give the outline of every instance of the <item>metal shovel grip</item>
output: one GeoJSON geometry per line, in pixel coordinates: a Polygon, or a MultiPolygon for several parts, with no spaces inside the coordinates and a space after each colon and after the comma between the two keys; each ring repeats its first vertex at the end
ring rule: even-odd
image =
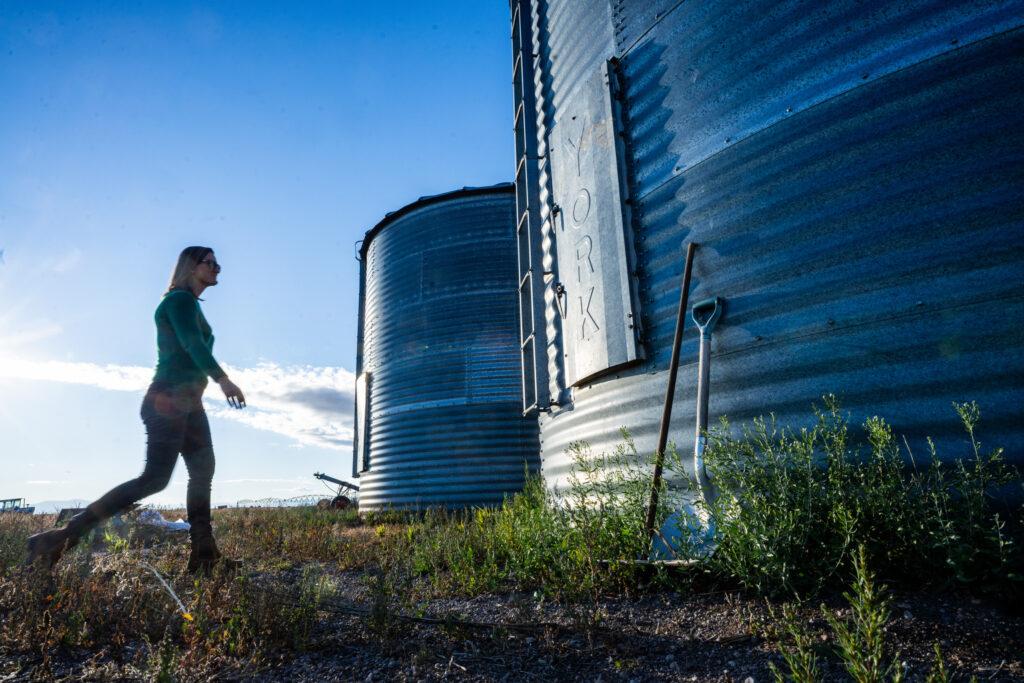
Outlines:
{"type": "Polygon", "coordinates": [[[713,297],[694,304],[691,312],[691,316],[702,336],[711,334],[722,313],[722,299],[719,297],[713,297]]]}

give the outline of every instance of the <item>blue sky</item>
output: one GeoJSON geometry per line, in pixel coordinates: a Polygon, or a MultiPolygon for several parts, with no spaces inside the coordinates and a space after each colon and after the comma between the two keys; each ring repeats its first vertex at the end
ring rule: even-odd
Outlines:
{"type": "MultiPolygon", "coordinates": [[[[511,180],[513,164],[508,11],[504,2],[288,3],[45,2],[0,0],[0,464],[0,498],[90,499],[141,470],[146,436],[137,411],[156,356],[152,315],[179,250],[190,244],[212,245],[225,270],[202,306],[216,333],[215,354],[246,393],[251,408],[231,415],[215,385],[206,392],[218,462],[213,499],[227,504],[243,498],[284,497],[325,491],[310,475],[315,469],[346,476],[350,473],[351,394],[358,288],[354,243],[385,214],[422,195],[511,180]]],[[[186,472],[180,464],[168,489],[150,501],[169,504],[183,500],[186,472]]]]}

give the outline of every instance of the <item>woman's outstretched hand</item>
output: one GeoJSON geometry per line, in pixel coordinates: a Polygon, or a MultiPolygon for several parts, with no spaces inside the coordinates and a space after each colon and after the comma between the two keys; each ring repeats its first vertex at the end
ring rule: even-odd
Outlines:
{"type": "Polygon", "coordinates": [[[240,409],[246,406],[244,395],[237,385],[225,376],[218,382],[225,395],[230,406],[240,409]]]}

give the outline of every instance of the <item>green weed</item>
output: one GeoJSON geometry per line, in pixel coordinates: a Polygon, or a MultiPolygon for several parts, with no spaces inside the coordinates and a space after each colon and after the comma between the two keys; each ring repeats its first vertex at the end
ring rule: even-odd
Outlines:
{"type": "Polygon", "coordinates": [[[935,658],[932,670],[928,674],[925,679],[926,683],[950,683],[950,677],[946,668],[939,643],[934,643],[935,658]]]}
{"type": "Polygon", "coordinates": [[[769,664],[774,680],[778,683],[789,681],[796,683],[815,683],[820,680],[820,675],[814,637],[807,629],[791,605],[783,605],[781,615],[777,615],[773,608],[769,607],[770,616],[776,621],[772,626],[773,631],[781,632],[775,637],[776,644],[780,651],[787,669],[785,673],[773,663],[769,664]]]}
{"type": "Polygon", "coordinates": [[[840,620],[822,606],[822,611],[836,637],[839,653],[848,672],[856,683],[877,683],[887,680],[897,683],[903,679],[897,655],[887,662],[885,648],[885,628],[890,612],[890,599],[884,586],[877,585],[873,575],[868,568],[865,547],[860,545],[854,559],[854,581],[852,589],[844,594],[851,608],[851,618],[847,621],[840,620]]]}
{"type": "MultiPolygon", "coordinates": [[[[398,541],[412,548],[413,569],[430,579],[438,590],[475,594],[506,589],[528,591],[573,600],[593,599],[601,590],[631,590],[636,583],[637,569],[629,560],[645,556],[648,544],[643,525],[650,484],[649,462],[637,452],[627,433],[622,444],[611,454],[593,454],[583,442],[571,446],[574,465],[567,492],[550,492],[540,477],[528,477],[523,491],[510,497],[497,509],[476,509],[458,512],[428,511],[420,521],[414,521],[398,541]]],[[[663,495],[660,519],[664,518],[672,498],[663,495]]]]}
{"type": "MultiPolygon", "coordinates": [[[[417,593],[414,584],[414,574],[407,549],[398,543],[391,542],[378,547],[376,562],[366,570],[364,579],[369,599],[369,610],[366,620],[369,631],[382,640],[389,641],[399,635],[401,622],[400,613],[412,613],[417,593]]],[[[397,534],[389,533],[389,538],[397,534]]]]}
{"type": "Polygon", "coordinates": [[[152,672],[152,677],[155,683],[176,683],[178,679],[175,674],[180,654],[174,642],[173,633],[168,629],[158,644],[155,651],[150,657],[150,663],[149,667],[152,672]]]}
{"type": "MultiPolygon", "coordinates": [[[[820,610],[836,644],[834,652],[824,651],[825,656],[833,654],[841,660],[851,679],[857,683],[898,683],[905,679],[898,653],[889,653],[885,640],[891,602],[886,586],[878,583],[868,564],[865,547],[860,545],[854,557],[852,586],[843,594],[850,609],[849,618],[840,618],[821,604],[820,610]]],[[[782,655],[786,671],[770,663],[775,682],[814,683],[823,679],[818,664],[823,647],[793,606],[783,604],[781,616],[769,605],[771,620],[766,629],[769,639],[775,642],[782,655]]],[[[946,683],[949,679],[939,644],[934,643],[935,661],[925,680],[936,683],[946,683]]]]}
{"type": "Polygon", "coordinates": [[[735,433],[726,420],[710,434],[707,468],[723,495],[703,506],[719,528],[721,544],[707,563],[714,572],[763,594],[813,595],[834,584],[851,569],[854,548],[863,544],[872,567],[891,580],[936,584],[954,581],[977,586],[1020,586],[1021,549],[1019,528],[1011,533],[994,506],[992,491],[1019,478],[1019,474],[1005,463],[1000,449],[983,454],[974,434],[979,414],[975,404],[957,405],[957,411],[973,445],[964,458],[942,462],[931,443],[929,462],[921,464],[908,452],[905,459],[891,427],[878,417],[865,422],[863,442],[856,443],[834,397],[827,396],[813,428],[796,431],[778,427],[772,419],[759,419],[735,433]]]}

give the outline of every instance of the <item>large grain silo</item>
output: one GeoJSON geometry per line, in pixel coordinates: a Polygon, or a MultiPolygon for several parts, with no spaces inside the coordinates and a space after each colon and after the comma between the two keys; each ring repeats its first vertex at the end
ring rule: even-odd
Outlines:
{"type": "Polygon", "coordinates": [[[491,187],[469,188],[421,199],[390,214],[368,232],[360,247],[361,281],[357,361],[356,433],[354,441],[354,473],[360,480],[360,509],[367,510],[493,505],[523,487],[525,472],[538,470],[537,420],[522,416],[513,185],[505,184],[491,187]]]}
{"type": "MultiPolygon", "coordinates": [[[[642,450],[653,452],[665,386],[686,242],[698,242],[691,302],[718,295],[727,303],[713,343],[710,414],[740,421],[773,411],[782,423],[800,424],[823,393],[836,392],[855,421],[873,413],[885,416],[924,453],[923,436],[934,436],[944,456],[969,453],[950,403],[977,399],[983,412],[981,435],[987,446],[1004,445],[1011,460],[1024,461],[1024,63],[1024,4],[1018,0],[947,2],[938,0],[860,1],[511,0],[522,310],[535,312],[524,328],[525,411],[540,413],[543,473],[552,486],[566,483],[569,442],[583,438],[597,451],[610,450],[624,425],[642,450]]],[[[693,445],[696,342],[688,321],[671,437],[683,453],[693,445]]]]}

